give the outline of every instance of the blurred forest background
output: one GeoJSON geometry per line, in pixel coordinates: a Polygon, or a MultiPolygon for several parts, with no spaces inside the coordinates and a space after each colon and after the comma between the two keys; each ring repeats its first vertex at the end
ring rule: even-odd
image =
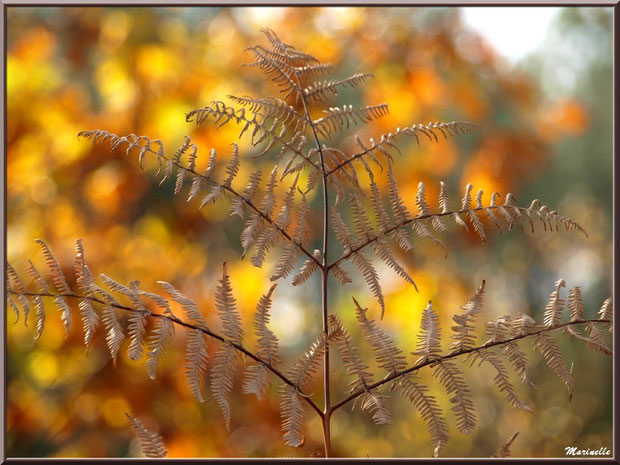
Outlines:
{"type": "MultiPolygon", "coordinates": [[[[34,239],[44,239],[72,277],[73,243],[82,237],[90,269],[124,283],[139,279],[146,290],[161,291],[155,281],[166,280],[199,303],[208,320],[216,324],[212,295],[223,261],[228,261],[247,335],[256,301],[268,289],[272,255],[262,270],[239,260],[241,221],[229,218],[225,203],[201,210],[172,195],[173,181],[159,188],[151,172],[141,173],[135,160],[75,138],[79,130],[101,128],[120,135],[134,133],[162,139],[168,151],[176,148],[189,133],[203,158],[212,147],[226,157],[239,132],[233,124],[219,129],[185,123],[186,112],[228,95],[277,95],[276,87],[254,69],[239,67],[250,59],[244,48],[264,40],[259,28],[272,27],[284,41],[336,65],[336,78],[362,71],[375,73],[375,79],[357,89],[344,91],[331,105],[389,103],[390,115],[359,131],[367,138],[410,124],[465,119],[478,125],[476,133],[438,143],[403,141],[396,168],[403,196],[412,208],[418,181],[425,181],[430,197],[436,197],[438,181],[446,181],[452,202],[458,202],[468,181],[486,194],[512,192],[524,207],[535,197],[585,226],[590,238],[574,233],[490,232],[488,244],[453,228],[446,236],[448,254],[421,241],[411,257],[402,257],[420,289],[419,293],[387,269],[380,269],[387,305],[383,323],[406,353],[413,351],[422,309],[431,298],[447,337],[452,316],[485,278],[488,290],[483,322],[504,314],[528,313],[539,319],[557,278],[582,287],[587,315],[592,318],[612,289],[612,8],[565,8],[556,16],[543,43],[514,67],[464,22],[459,8],[129,8],[9,7],[7,75],[7,258],[22,274],[29,258],[42,270],[44,261],[34,239]]],[[[33,321],[13,325],[14,315],[7,315],[7,455],[17,457],[118,457],[139,455],[139,449],[125,417],[126,410],[163,435],[171,457],[307,457],[321,447],[321,424],[308,412],[305,447],[290,450],[282,442],[276,381],[270,397],[260,402],[235,390],[230,434],[214,401],[197,404],[186,385],[183,370],[183,331],[162,363],[159,379],[150,381],[141,362],[129,361],[125,350],[113,369],[101,327],[86,357],[77,310],[71,335],[66,339],[57,313],[49,302],[45,333],[33,343],[33,321]]],[[[477,407],[479,426],[470,437],[457,433],[451,412],[446,413],[452,436],[442,456],[487,457],[515,432],[521,432],[511,451],[518,457],[564,457],[564,447],[612,448],[612,362],[562,335],[561,349],[577,383],[571,404],[562,384],[530,350],[530,378],[542,388],[535,392],[511,377],[518,392],[536,411],[536,416],[511,408],[491,383],[490,371],[471,368],[466,371],[477,407]]],[[[420,457],[433,454],[426,428],[412,407],[394,395],[395,426],[376,427],[367,414],[343,409],[333,416],[333,446],[335,456],[420,457]]],[[[281,282],[274,301],[272,327],[280,339],[287,367],[321,329],[316,275],[300,289],[281,282]]],[[[355,295],[378,318],[376,303],[361,281],[331,291],[331,309],[338,312],[359,341],[350,296],[355,295]]],[[[340,367],[334,379],[338,399],[348,380],[340,367]]],[[[437,389],[441,406],[449,411],[449,399],[437,389]]],[[[344,135],[340,146],[351,148],[352,132],[344,135]]],[[[242,154],[252,153],[246,137],[241,142],[242,154]]],[[[432,387],[438,387],[429,372],[420,374],[432,387]]],[[[247,174],[253,161],[246,156],[241,165],[247,174]]],[[[316,400],[322,402],[318,381],[316,400]]]]}

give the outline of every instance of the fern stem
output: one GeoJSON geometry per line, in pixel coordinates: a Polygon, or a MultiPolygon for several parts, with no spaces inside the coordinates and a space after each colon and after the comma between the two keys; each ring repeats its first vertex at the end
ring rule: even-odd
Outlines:
{"type": "MultiPolygon", "coordinates": [[[[328,280],[329,268],[327,264],[329,229],[329,200],[327,184],[327,172],[325,167],[323,150],[320,143],[315,125],[310,116],[305,95],[302,90],[300,93],[305,115],[308,119],[319,155],[322,179],[323,201],[323,236],[321,272],[322,276],[321,303],[323,331],[326,340],[329,335],[328,308],[328,280]]],[[[325,345],[323,378],[324,384],[324,410],[322,418],[323,423],[324,445],[325,458],[331,457],[331,448],[330,425],[331,414],[330,381],[330,372],[329,345],[325,345]]],[[[297,71],[293,71],[299,86],[301,89],[301,83],[297,71]]]]}
{"type": "Polygon", "coordinates": [[[505,340],[491,342],[472,348],[455,352],[436,358],[428,359],[423,362],[401,371],[394,372],[387,376],[382,380],[374,383],[365,389],[360,389],[333,405],[331,411],[333,412],[366,392],[377,388],[396,379],[426,366],[435,364],[452,358],[497,346],[503,345],[529,337],[536,336],[548,332],[557,330],[571,325],[591,323],[611,323],[612,320],[602,319],[596,320],[576,320],[548,327],[529,333],[521,334],[505,340]]]}
{"type": "MultiPolygon", "coordinates": [[[[193,325],[178,318],[152,312],[148,311],[146,314],[151,317],[167,319],[176,324],[187,328],[200,330],[205,334],[211,337],[231,346],[248,357],[261,364],[288,385],[298,390],[304,400],[323,418],[324,414],[314,401],[310,398],[309,394],[304,393],[299,390],[298,386],[277,369],[241,345],[229,340],[225,337],[205,327],[193,325]]],[[[8,288],[8,293],[27,296],[50,297],[62,297],[80,299],[86,299],[92,302],[107,306],[111,306],[120,310],[136,313],[146,313],[144,311],[122,305],[111,304],[95,297],[69,293],[60,293],[58,294],[48,293],[18,292],[8,288]]]]}

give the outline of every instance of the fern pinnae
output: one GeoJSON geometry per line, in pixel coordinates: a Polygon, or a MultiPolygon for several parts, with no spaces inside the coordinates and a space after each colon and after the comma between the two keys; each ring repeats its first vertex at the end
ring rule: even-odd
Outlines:
{"type": "MultiPolygon", "coordinates": [[[[6,270],[7,274],[7,282],[9,277],[14,286],[14,288],[17,292],[17,297],[22,307],[24,314],[24,323],[27,327],[27,319],[30,312],[30,303],[28,299],[25,294],[27,293],[24,283],[19,275],[7,261],[7,266],[6,270]]],[[[9,282],[7,289],[13,289],[9,282]]],[[[19,314],[19,309],[17,313],[19,314]]]]}
{"type": "Polygon", "coordinates": [[[604,320],[608,320],[608,323],[606,323],[609,327],[609,331],[612,332],[613,330],[613,323],[612,325],[613,317],[613,309],[612,298],[610,297],[605,300],[598,313],[599,319],[604,320]]]}
{"type": "Polygon", "coordinates": [[[124,332],[116,314],[115,308],[109,305],[105,305],[102,314],[102,319],[106,332],[106,340],[108,347],[114,366],[116,365],[117,356],[121,345],[125,338],[124,332]]]}
{"type": "Polygon", "coordinates": [[[569,371],[566,366],[559,348],[556,341],[548,333],[541,333],[536,336],[534,349],[539,351],[549,367],[561,380],[564,384],[568,392],[569,400],[570,401],[572,397],[574,386],[574,381],[569,371]]]}
{"type": "Polygon", "coordinates": [[[93,282],[93,278],[84,257],[84,251],[81,239],[76,240],[76,255],[74,261],[74,268],[76,276],[76,280],[79,288],[86,296],[86,298],[81,299],[78,305],[83,324],[84,334],[84,343],[88,354],[94,332],[99,320],[99,316],[95,311],[88,297],[93,296],[91,288],[93,282]]]}
{"type": "Polygon", "coordinates": [[[477,315],[481,312],[484,304],[484,295],[486,282],[483,280],[481,286],[477,289],[472,297],[468,301],[465,306],[461,306],[462,314],[456,314],[452,317],[456,325],[451,328],[453,332],[452,337],[454,340],[451,347],[451,353],[456,353],[473,348],[475,341],[475,336],[472,334],[475,328],[472,324],[477,315]]]}
{"type": "Polygon", "coordinates": [[[157,283],[161,285],[172,300],[178,303],[192,321],[201,328],[207,329],[208,327],[206,321],[202,315],[196,303],[182,294],[170,284],[164,281],[158,281],[157,283]]]}
{"type": "Polygon", "coordinates": [[[207,347],[206,337],[203,331],[197,328],[189,328],[187,332],[185,376],[190,390],[196,399],[200,402],[205,402],[200,387],[202,381],[205,377],[207,364],[209,357],[207,347]]]}
{"type": "MultiPolygon", "coordinates": [[[[257,355],[267,364],[274,367],[279,364],[280,360],[278,349],[278,340],[274,333],[269,329],[267,325],[270,319],[269,312],[271,305],[271,296],[277,284],[272,285],[267,294],[261,297],[258,303],[254,318],[254,325],[258,346],[257,355]]],[[[245,394],[255,394],[260,401],[263,397],[269,384],[269,373],[266,367],[262,364],[255,364],[248,367],[242,389],[245,394]]]]}
{"type": "Polygon", "coordinates": [[[454,363],[450,360],[440,360],[434,366],[433,375],[438,379],[448,395],[454,393],[450,400],[452,406],[452,410],[456,419],[456,425],[458,430],[464,434],[471,434],[475,428],[476,422],[476,414],[471,393],[460,371],[454,363]]]}
{"type": "Polygon", "coordinates": [[[148,431],[141,421],[131,416],[127,413],[125,414],[128,418],[135,435],[139,438],[142,453],[148,458],[162,458],[167,455],[167,451],[164,446],[162,438],[154,433],[148,431]]]}
{"type": "Polygon", "coordinates": [[[520,378],[522,383],[528,385],[534,389],[539,391],[539,387],[532,382],[527,376],[526,369],[528,362],[527,356],[520,348],[516,341],[505,344],[501,352],[506,356],[507,356],[515,371],[520,378]]]}
{"type": "MultiPolygon", "coordinates": [[[[375,424],[392,424],[392,417],[387,404],[387,397],[369,389],[369,385],[373,384],[373,379],[368,367],[358,354],[356,349],[353,345],[350,335],[337,315],[333,314],[328,317],[330,326],[332,330],[332,340],[337,344],[344,364],[347,370],[347,374],[356,377],[350,383],[350,393],[363,388],[366,392],[356,399],[361,405],[361,410],[368,410],[371,414],[375,424]]],[[[356,403],[352,404],[355,408],[356,403]]]]}
{"type": "MultiPolygon", "coordinates": [[[[52,280],[55,286],[62,294],[73,295],[73,293],[68,285],[60,266],[46,244],[40,239],[34,240],[39,244],[42,249],[48,267],[52,275],[52,280]]],[[[59,295],[54,298],[54,301],[58,310],[61,314],[61,319],[65,329],[66,336],[68,336],[71,326],[71,321],[72,321],[70,308],[62,295],[59,295]]]]}
{"type": "Polygon", "coordinates": [[[571,312],[571,316],[570,321],[578,321],[584,319],[584,306],[583,304],[581,287],[577,286],[570,289],[566,301],[567,305],[567,309],[571,312]]]}
{"type": "Polygon", "coordinates": [[[356,308],[356,318],[366,341],[370,344],[372,348],[379,366],[391,373],[396,373],[406,368],[406,362],[401,350],[394,345],[389,335],[377,326],[376,321],[368,319],[366,315],[367,309],[361,307],[355,298],[353,298],[356,308]]]}
{"type": "Polygon", "coordinates": [[[517,432],[505,443],[501,445],[499,449],[491,455],[491,458],[505,458],[510,457],[511,453],[510,448],[516,439],[519,433],[517,432]]]}
{"type": "Polygon", "coordinates": [[[314,254],[314,260],[310,259],[305,260],[299,271],[293,278],[291,282],[293,286],[297,286],[302,284],[315,272],[320,268],[319,262],[321,255],[319,251],[315,249],[314,254]]]}
{"type": "Polygon", "coordinates": [[[484,361],[491,365],[496,370],[496,374],[494,381],[500,392],[504,392],[507,400],[514,408],[525,410],[533,414],[534,412],[529,405],[518,397],[512,385],[509,380],[507,372],[503,363],[497,355],[491,351],[487,350],[480,350],[473,353],[474,358],[481,358],[481,363],[484,361]]]}
{"type": "MultiPolygon", "coordinates": [[[[37,328],[34,339],[38,339],[42,334],[45,324],[45,310],[43,300],[39,295],[33,295],[32,298],[34,303],[37,328]]],[[[45,281],[40,274],[31,261],[29,259],[26,270],[37,286],[38,292],[42,294],[49,294],[49,289],[48,289],[45,281]]]]}
{"type": "Polygon", "coordinates": [[[297,361],[293,367],[288,371],[289,378],[294,386],[284,385],[281,391],[282,395],[281,409],[282,429],[287,446],[298,447],[302,445],[304,441],[302,432],[304,413],[300,398],[300,392],[304,391],[311,380],[312,376],[319,368],[328,343],[328,340],[322,334],[297,361]]]}
{"type": "Polygon", "coordinates": [[[544,326],[555,326],[561,322],[562,313],[564,309],[565,301],[560,296],[560,291],[561,287],[565,287],[565,281],[562,278],[555,283],[555,290],[550,294],[550,298],[544,312],[544,326]]]}
{"type": "Polygon", "coordinates": [[[381,308],[381,318],[382,320],[385,312],[385,302],[377,271],[367,257],[360,252],[355,252],[351,258],[352,262],[363,276],[372,293],[377,300],[381,308]]]}
{"type": "Polygon", "coordinates": [[[373,246],[376,256],[387,264],[391,268],[401,277],[407,282],[413,285],[417,292],[419,292],[418,288],[414,281],[410,276],[398,262],[389,248],[388,244],[382,239],[379,239],[374,242],[373,246]]]}
{"type": "Polygon", "coordinates": [[[438,457],[441,450],[447,442],[449,438],[447,425],[440,408],[434,396],[428,394],[428,387],[417,383],[413,380],[413,376],[408,374],[400,377],[398,381],[399,390],[402,396],[406,398],[418,411],[423,420],[427,425],[428,430],[431,437],[431,442],[434,446],[433,457],[438,457]]]}
{"type": "MultiPolygon", "coordinates": [[[[229,398],[232,390],[236,368],[236,352],[234,346],[225,343],[218,350],[215,356],[211,373],[210,384],[212,393],[223,414],[227,429],[230,429],[230,409],[229,398]]],[[[224,336],[231,342],[240,345],[242,344],[243,331],[239,314],[236,308],[236,301],[234,297],[226,264],[224,262],[222,277],[215,291],[215,304],[222,323],[224,336]]]]}
{"type": "Polygon", "coordinates": [[[155,322],[155,326],[149,339],[149,346],[147,354],[146,367],[148,376],[152,379],[156,379],[159,363],[159,359],[165,354],[174,335],[174,326],[171,320],[167,318],[158,318],[155,322]]]}
{"type": "Polygon", "coordinates": [[[440,341],[441,337],[438,316],[433,310],[431,301],[430,300],[422,313],[421,325],[420,332],[418,336],[418,343],[413,355],[419,355],[420,357],[415,363],[415,365],[421,364],[434,359],[438,358],[441,352],[441,345],[440,341]]]}
{"type": "Polygon", "coordinates": [[[304,97],[310,101],[316,100],[323,101],[329,98],[329,93],[333,95],[338,95],[338,91],[340,87],[357,87],[364,81],[375,76],[370,73],[357,73],[343,80],[334,80],[314,82],[313,84],[304,88],[303,93],[304,97]]]}

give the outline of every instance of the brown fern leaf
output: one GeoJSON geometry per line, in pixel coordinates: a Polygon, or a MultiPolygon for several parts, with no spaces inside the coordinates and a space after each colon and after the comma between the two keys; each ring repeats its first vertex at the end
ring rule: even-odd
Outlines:
{"type": "MultiPolygon", "coordinates": [[[[45,312],[43,300],[40,296],[36,295],[32,297],[34,303],[36,320],[37,322],[37,327],[34,339],[38,339],[42,334],[45,324],[45,312]]],[[[29,259],[29,263],[26,269],[29,274],[37,286],[37,290],[42,294],[49,294],[49,289],[48,289],[45,281],[29,259]]]]}
{"type": "Polygon", "coordinates": [[[117,355],[121,345],[125,338],[124,332],[116,314],[114,307],[107,305],[103,308],[102,319],[106,332],[106,340],[113,362],[114,366],[116,366],[117,355]]]}
{"type": "Polygon", "coordinates": [[[519,433],[520,432],[517,432],[505,443],[495,452],[490,456],[493,458],[505,458],[510,457],[511,453],[510,448],[516,439],[519,433]]]}
{"type": "Polygon", "coordinates": [[[205,402],[201,392],[200,386],[206,375],[206,369],[209,356],[208,355],[206,336],[202,330],[195,328],[189,328],[187,332],[186,355],[185,375],[191,392],[199,402],[205,402]]]}
{"type": "Polygon", "coordinates": [[[389,114],[388,105],[384,103],[377,105],[366,106],[355,110],[351,105],[347,106],[345,105],[342,109],[337,107],[331,107],[323,112],[328,115],[312,122],[318,133],[327,139],[331,136],[332,132],[341,131],[345,125],[348,130],[351,123],[356,124],[365,124],[389,114]]]}
{"type": "MultiPolygon", "coordinates": [[[[74,260],[74,269],[76,273],[77,281],[78,286],[86,296],[93,296],[91,288],[93,281],[92,275],[85,261],[83,248],[80,238],[76,242],[76,256],[74,260]]],[[[83,324],[84,334],[84,342],[88,353],[95,329],[99,321],[99,317],[93,308],[89,298],[82,298],[78,304],[83,324]]]]}
{"type": "Polygon", "coordinates": [[[556,288],[550,295],[550,300],[545,308],[544,317],[544,326],[554,326],[561,323],[561,318],[565,303],[563,299],[560,298],[560,288],[565,286],[565,282],[562,278],[555,283],[556,288]]]}
{"type": "MultiPolygon", "coordinates": [[[[254,113],[259,113],[265,119],[272,118],[276,118],[282,121],[282,123],[288,125],[292,123],[295,124],[293,132],[297,132],[300,128],[305,128],[305,124],[307,123],[307,119],[296,111],[292,106],[282,100],[270,97],[256,99],[247,96],[239,97],[229,95],[228,97],[236,103],[247,108],[254,113]]],[[[306,73],[310,69],[315,69],[325,65],[312,65],[301,69],[306,68],[306,73]]]]}
{"type": "Polygon", "coordinates": [[[476,330],[472,323],[476,316],[481,312],[484,303],[485,281],[483,280],[481,285],[470,299],[465,306],[461,306],[462,314],[453,315],[453,319],[456,325],[451,328],[453,332],[452,337],[455,340],[452,344],[451,349],[452,353],[459,352],[473,348],[475,343],[475,336],[471,333],[476,330]]]}
{"type": "Polygon", "coordinates": [[[344,285],[352,282],[351,278],[347,271],[346,271],[338,265],[335,265],[330,268],[330,272],[331,272],[333,276],[340,285],[344,285]]]}
{"type": "MultiPolygon", "coordinates": [[[[40,239],[34,240],[39,244],[42,249],[47,265],[50,270],[54,284],[61,294],[73,295],[73,293],[68,285],[60,266],[46,244],[40,239]]],[[[61,296],[56,296],[54,301],[58,310],[61,314],[61,319],[65,329],[66,335],[68,335],[71,327],[71,314],[70,309],[65,299],[61,296]]]]}
{"type": "MultiPolygon", "coordinates": [[[[269,365],[275,367],[280,363],[278,339],[273,332],[269,329],[267,325],[270,319],[269,310],[271,306],[271,296],[276,287],[275,283],[269,290],[267,294],[261,297],[258,303],[254,318],[254,326],[257,337],[258,348],[256,355],[269,365]]],[[[262,364],[253,364],[247,370],[243,385],[243,392],[247,394],[255,394],[258,399],[262,399],[269,385],[269,373],[267,368],[262,364]]]]}
{"type": "MultiPolygon", "coordinates": [[[[21,278],[11,265],[7,261],[7,282],[10,277],[10,281],[13,283],[13,287],[10,283],[7,285],[7,289],[14,289],[18,293],[17,296],[18,299],[21,304],[24,314],[24,322],[27,327],[27,319],[30,312],[30,303],[27,297],[24,295],[27,291],[25,286],[21,278]]],[[[17,313],[19,317],[19,309],[17,313]]]]}
{"type": "Polygon", "coordinates": [[[256,170],[250,174],[247,184],[239,197],[234,197],[230,203],[230,215],[236,215],[244,219],[244,208],[245,202],[242,200],[252,201],[262,177],[262,171],[256,170]]]}
{"type": "Polygon", "coordinates": [[[407,366],[405,358],[401,350],[394,345],[389,335],[377,326],[374,320],[368,320],[366,316],[367,309],[361,307],[355,298],[353,298],[356,308],[356,317],[364,337],[371,346],[375,355],[378,365],[391,373],[395,373],[404,370],[407,366]]]}
{"type": "Polygon", "coordinates": [[[158,281],[162,286],[168,295],[176,302],[181,305],[181,307],[185,312],[189,318],[191,320],[198,326],[205,329],[208,328],[207,324],[196,303],[182,294],[170,284],[164,281],[158,281]]]}
{"type": "Polygon", "coordinates": [[[582,297],[581,287],[577,286],[570,289],[566,301],[567,305],[567,309],[571,312],[571,316],[570,321],[578,321],[584,319],[584,307],[582,297]]]}
{"type": "Polygon", "coordinates": [[[327,317],[333,334],[332,339],[337,345],[342,357],[343,362],[347,370],[347,374],[357,377],[350,383],[351,388],[349,392],[353,392],[361,388],[366,388],[373,383],[372,374],[368,371],[368,367],[359,356],[356,349],[352,343],[351,337],[341,320],[336,314],[332,314],[327,317]]]}
{"type": "Polygon", "coordinates": [[[292,286],[297,286],[302,284],[316,271],[320,268],[318,263],[320,262],[321,258],[321,254],[319,250],[315,249],[313,253],[315,260],[307,259],[303,264],[299,272],[293,277],[292,282],[292,286]]]}
{"type": "Polygon", "coordinates": [[[450,399],[452,406],[452,410],[456,418],[457,429],[464,434],[471,434],[475,428],[476,420],[476,414],[470,391],[461,373],[453,362],[449,360],[443,360],[436,363],[434,367],[433,375],[438,378],[440,382],[448,394],[455,393],[450,399]]]}
{"type": "Polygon", "coordinates": [[[428,387],[415,382],[412,376],[408,375],[399,377],[398,386],[402,395],[411,403],[415,406],[423,420],[427,425],[431,437],[431,441],[434,447],[433,457],[438,457],[441,449],[447,442],[449,438],[447,425],[442,415],[442,411],[434,397],[428,393],[428,387]]]}
{"type": "Polygon", "coordinates": [[[324,101],[328,99],[330,95],[338,95],[339,88],[353,88],[358,86],[366,80],[375,76],[370,73],[357,73],[342,80],[332,80],[316,82],[309,86],[308,86],[303,89],[303,94],[306,99],[311,102],[316,100],[320,101],[324,101]]]}
{"type": "Polygon", "coordinates": [[[574,386],[574,381],[564,362],[562,355],[556,342],[548,333],[540,333],[535,337],[534,349],[539,350],[545,361],[549,367],[563,382],[567,389],[569,397],[569,402],[572,397],[574,386]]]}
{"type": "Polygon", "coordinates": [[[311,380],[312,375],[317,371],[321,364],[321,360],[326,348],[328,341],[322,335],[318,340],[313,343],[308,350],[301,356],[293,367],[289,372],[289,378],[295,387],[288,385],[283,386],[281,391],[282,395],[281,409],[282,427],[286,444],[293,447],[299,447],[303,445],[304,439],[302,432],[304,413],[300,398],[300,391],[304,390],[311,380]]]}
{"type": "Polygon", "coordinates": [[[414,363],[417,365],[438,358],[441,352],[441,332],[440,332],[438,315],[433,311],[431,301],[429,301],[426,308],[422,313],[421,326],[420,332],[418,338],[418,344],[416,350],[413,354],[422,356],[414,363]]]}
{"type": "MultiPolygon", "coordinates": [[[[222,412],[226,423],[226,428],[230,430],[230,409],[229,398],[232,390],[236,368],[236,352],[234,346],[225,343],[216,353],[211,374],[210,384],[212,393],[222,412]]],[[[222,322],[223,332],[230,342],[241,345],[243,334],[240,317],[236,307],[236,302],[234,298],[229,276],[227,272],[226,263],[224,263],[222,278],[215,291],[215,304],[222,322]]]]}
{"type": "Polygon", "coordinates": [[[304,412],[299,393],[296,389],[288,385],[282,387],[281,415],[282,419],[282,428],[286,445],[293,447],[301,447],[305,443],[305,439],[302,433],[304,418],[304,412]]]}
{"type": "Polygon", "coordinates": [[[155,323],[155,327],[149,339],[149,349],[147,353],[146,367],[148,376],[152,379],[156,379],[159,360],[165,353],[169,346],[174,334],[174,327],[172,322],[167,318],[158,318],[155,323]]]}
{"type": "Polygon", "coordinates": [[[511,342],[504,345],[502,352],[508,359],[519,376],[523,384],[526,384],[537,390],[540,389],[527,377],[526,370],[528,360],[526,355],[519,347],[518,342],[511,342]]]}
{"type": "Polygon", "coordinates": [[[127,413],[125,414],[128,418],[135,435],[139,439],[142,453],[148,458],[162,458],[166,456],[167,452],[165,448],[161,437],[147,430],[141,421],[131,416],[127,413]]]}
{"type": "Polygon", "coordinates": [[[357,267],[359,271],[363,276],[372,293],[377,300],[381,308],[381,319],[383,319],[385,308],[385,303],[382,290],[379,281],[377,271],[368,259],[360,252],[353,254],[352,259],[353,264],[357,267]]]}
{"type": "Polygon", "coordinates": [[[519,399],[515,392],[513,387],[509,380],[506,369],[500,358],[492,352],[488,350],[480,350],[474,353],[473,352],[472,363],[478,358],[480,359],[480,364],[485,361],[493,367],[497,373],[494,379],[494,381],[501,393],[504,392],[509,403],[515,408],[525,410],[533,414],[534,413],[530,406],[525,402],[519,399]]]}
{"type": "Polygon", "coordinates": [[[609,326],[609,331],[612,332],[613,328],[612,322],[613,318],[613,310],[612,297],[606,299],[598,313],[599,315],[599,319],[604,320],[608,320],[611,322],[606,324],[610,325],[609,326]]]}

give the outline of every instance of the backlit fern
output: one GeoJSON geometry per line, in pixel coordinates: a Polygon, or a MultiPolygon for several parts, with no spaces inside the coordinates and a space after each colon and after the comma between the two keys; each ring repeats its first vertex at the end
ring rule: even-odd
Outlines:
{"type": "MultiPolygon", "coordinates": [[[[583,341],[591,349],[611,356],[603,328],[612,324],[612,299],[605,301],[597,317],[587,317],[579,287],[574,287],[562,298],[563,279],[556,283],[540,324],[528,315],[503,316],[484,325],[488,339],[479,342],[474,332],[484,301],[485,281],[453,318],[449,348],[442,338],[437,311],[431,302],[423,309],[417,346],[401,349],[355,297],[349,309],[357,318],[358,328],[347,328],[336,312],[328,309],[328,281],[331,276],[341,285],[356,279],[344,265],[349,261],[366,283],[382,313],[388,311],[375,261],[382,261],[410,285],[418,287],[393,250],[411,251],[418,241],[448,249],[442,235],[451,223],[476,233],[485,243],[488,224],[502,232],[518,226],[523,231],[567,229],[587,234],[579,224],[534,199],[528,207],[518,206],[510,193],[503,196],[494,191],[487,199],[469,183],[458,203],[449,201],[447,185],[440,183],[437,202],[429,202],[424,183],[418,183],[415,199],[403,199],[395,175],[399,140],[406,136],[431,142],[471,132],[475,126],[467,122],[415,124],[366,140],[355,135],[357,150],[351,154],[329,145],[334,134],[385,116],[389,111],[386,103],[357,108],[347,105],[329,107],[321,118],[311,119],[311,109],[331,101],[342,88],[364,85],[373,75],[361,72],[343,80],[322,80],[333,68],[281,41],[271,30],[265,31],[268,44],[249,48],[254,60],[247,65],[267,75],[279,88],[282,98],[268,97],[229,96],[232,105],[217,100],[186,115],[187,121],[218,126],[235,124],[255,149],[253,157],[272,156],[273,166],[268,174],[256,169],[248,175],[243,188],[232,187],[247,156],[234,142],[228,162],[222,167],[214,149],[209,151],[205,170],[198,170],[199,149],[187,135],[183,144],[170,153],[160,140],[132,134],[120,136],[98,129],[79,132],[79,136],[137,157],[140,167],[148,156],[157,161],[157,179],[174,183],[174,192],[203,209],[227,197],[230,201],[230,213],[244,220],[240,244],[254,266],[263,266],[269,253],[277,257],[270,279],[277,282],[291,275],[292,286],[304,285],[314,274],[320,274],[322,329],[307,350],[295,360],[282,360],[278,339],[269,326],[272,295],[278,291],[275,283],[257,303],[253,326],[258,341],[255,348],[247,346],[234,288],[225,264],[213,297],[222,329],[211,328],[197,304],[171,284],[160,280],[161,294],[141,290],[139,281],[122,284],[103,274],[96,276],[90,271],[80,239],[76,241],[75,286],[70,285],[54,255],[43,241],[39,240],[49,272],[41,274],[31,262],[25,267],[33,282],[27,285],[15,268],[7,264],[7,303],[17,317],[35,315],[37,338],[45,327],[44,301],[52,299],[67,333],[76,324],[74,302],[78,309],[87,349],[98,331],[104,332],[110,355],[115,364],[120,350],[127,350],[132,361],[144,358],[148,376],[157,379],[160,360],[173,346],[175,327],[187,328],[185,374],[190,392],[203,403],[207,383],[228,427],[235,412],[229,400],[240,365],[244,366],[242,392],[265,398],[273,381],[280,385],[283,440],[290,446],[303,446],[306,411],[321,417],[326,457],[332,454],[330,426],[333,413],[350,404],[368,412],[378,426],[394,422],[389,403],[392,392],[397,392],[415,407],[427,426],[434,456],[438,456],[449,438],[448,425],[454,423],[460,433],[471,434],[479,420],[466,375],[454,362],[460,358],[474,367],[487,364],[493,371],[496,388],[514,408],[531,411],[510,381],[510,368],[525,385],[535,386],[526,373],[528,360],[520,345],[534,347],[572,395],[575,383],[558,347],[557,336],[563,334],[583,341]],[[314,191],[321,191],[321,248],[312,250],[309,195],[314,191]],[[348,392],[334,393],[330,383],[335,352],[339,354],[351,380],[348,392]],[[364,361],[353,344],[351,331],[359,331],[374,354],[374,361],[364,361]],[[319,405],[309,388],[317,373],[322,372],[324,405],[319,405]],[[443,411],[435,397],[440,388],[450,397],[451,411],[443,411]],[[428,366],[439,386],[425,385],[418,372],[428,366]],[[335,236],[341,247],[339,255],[330,256],[328,246],[335,236]],[[206,347],[210,338],[219,346],[211,358],[206,347]],[[174,315],[169,301],[178,303],[184,315],[174,315]],[[387,181],[384,190],[377,181],[382,176],[387,181]],[[119,302],[120,295],[129,300],[128,305],[119,302]]],[[[160,437],[148,431],[140,421],[127,415],[147,457],[162,457],[166,452],[160,437]]],[[[493,455],[507,457],[517,433],[493,455]]]]}

